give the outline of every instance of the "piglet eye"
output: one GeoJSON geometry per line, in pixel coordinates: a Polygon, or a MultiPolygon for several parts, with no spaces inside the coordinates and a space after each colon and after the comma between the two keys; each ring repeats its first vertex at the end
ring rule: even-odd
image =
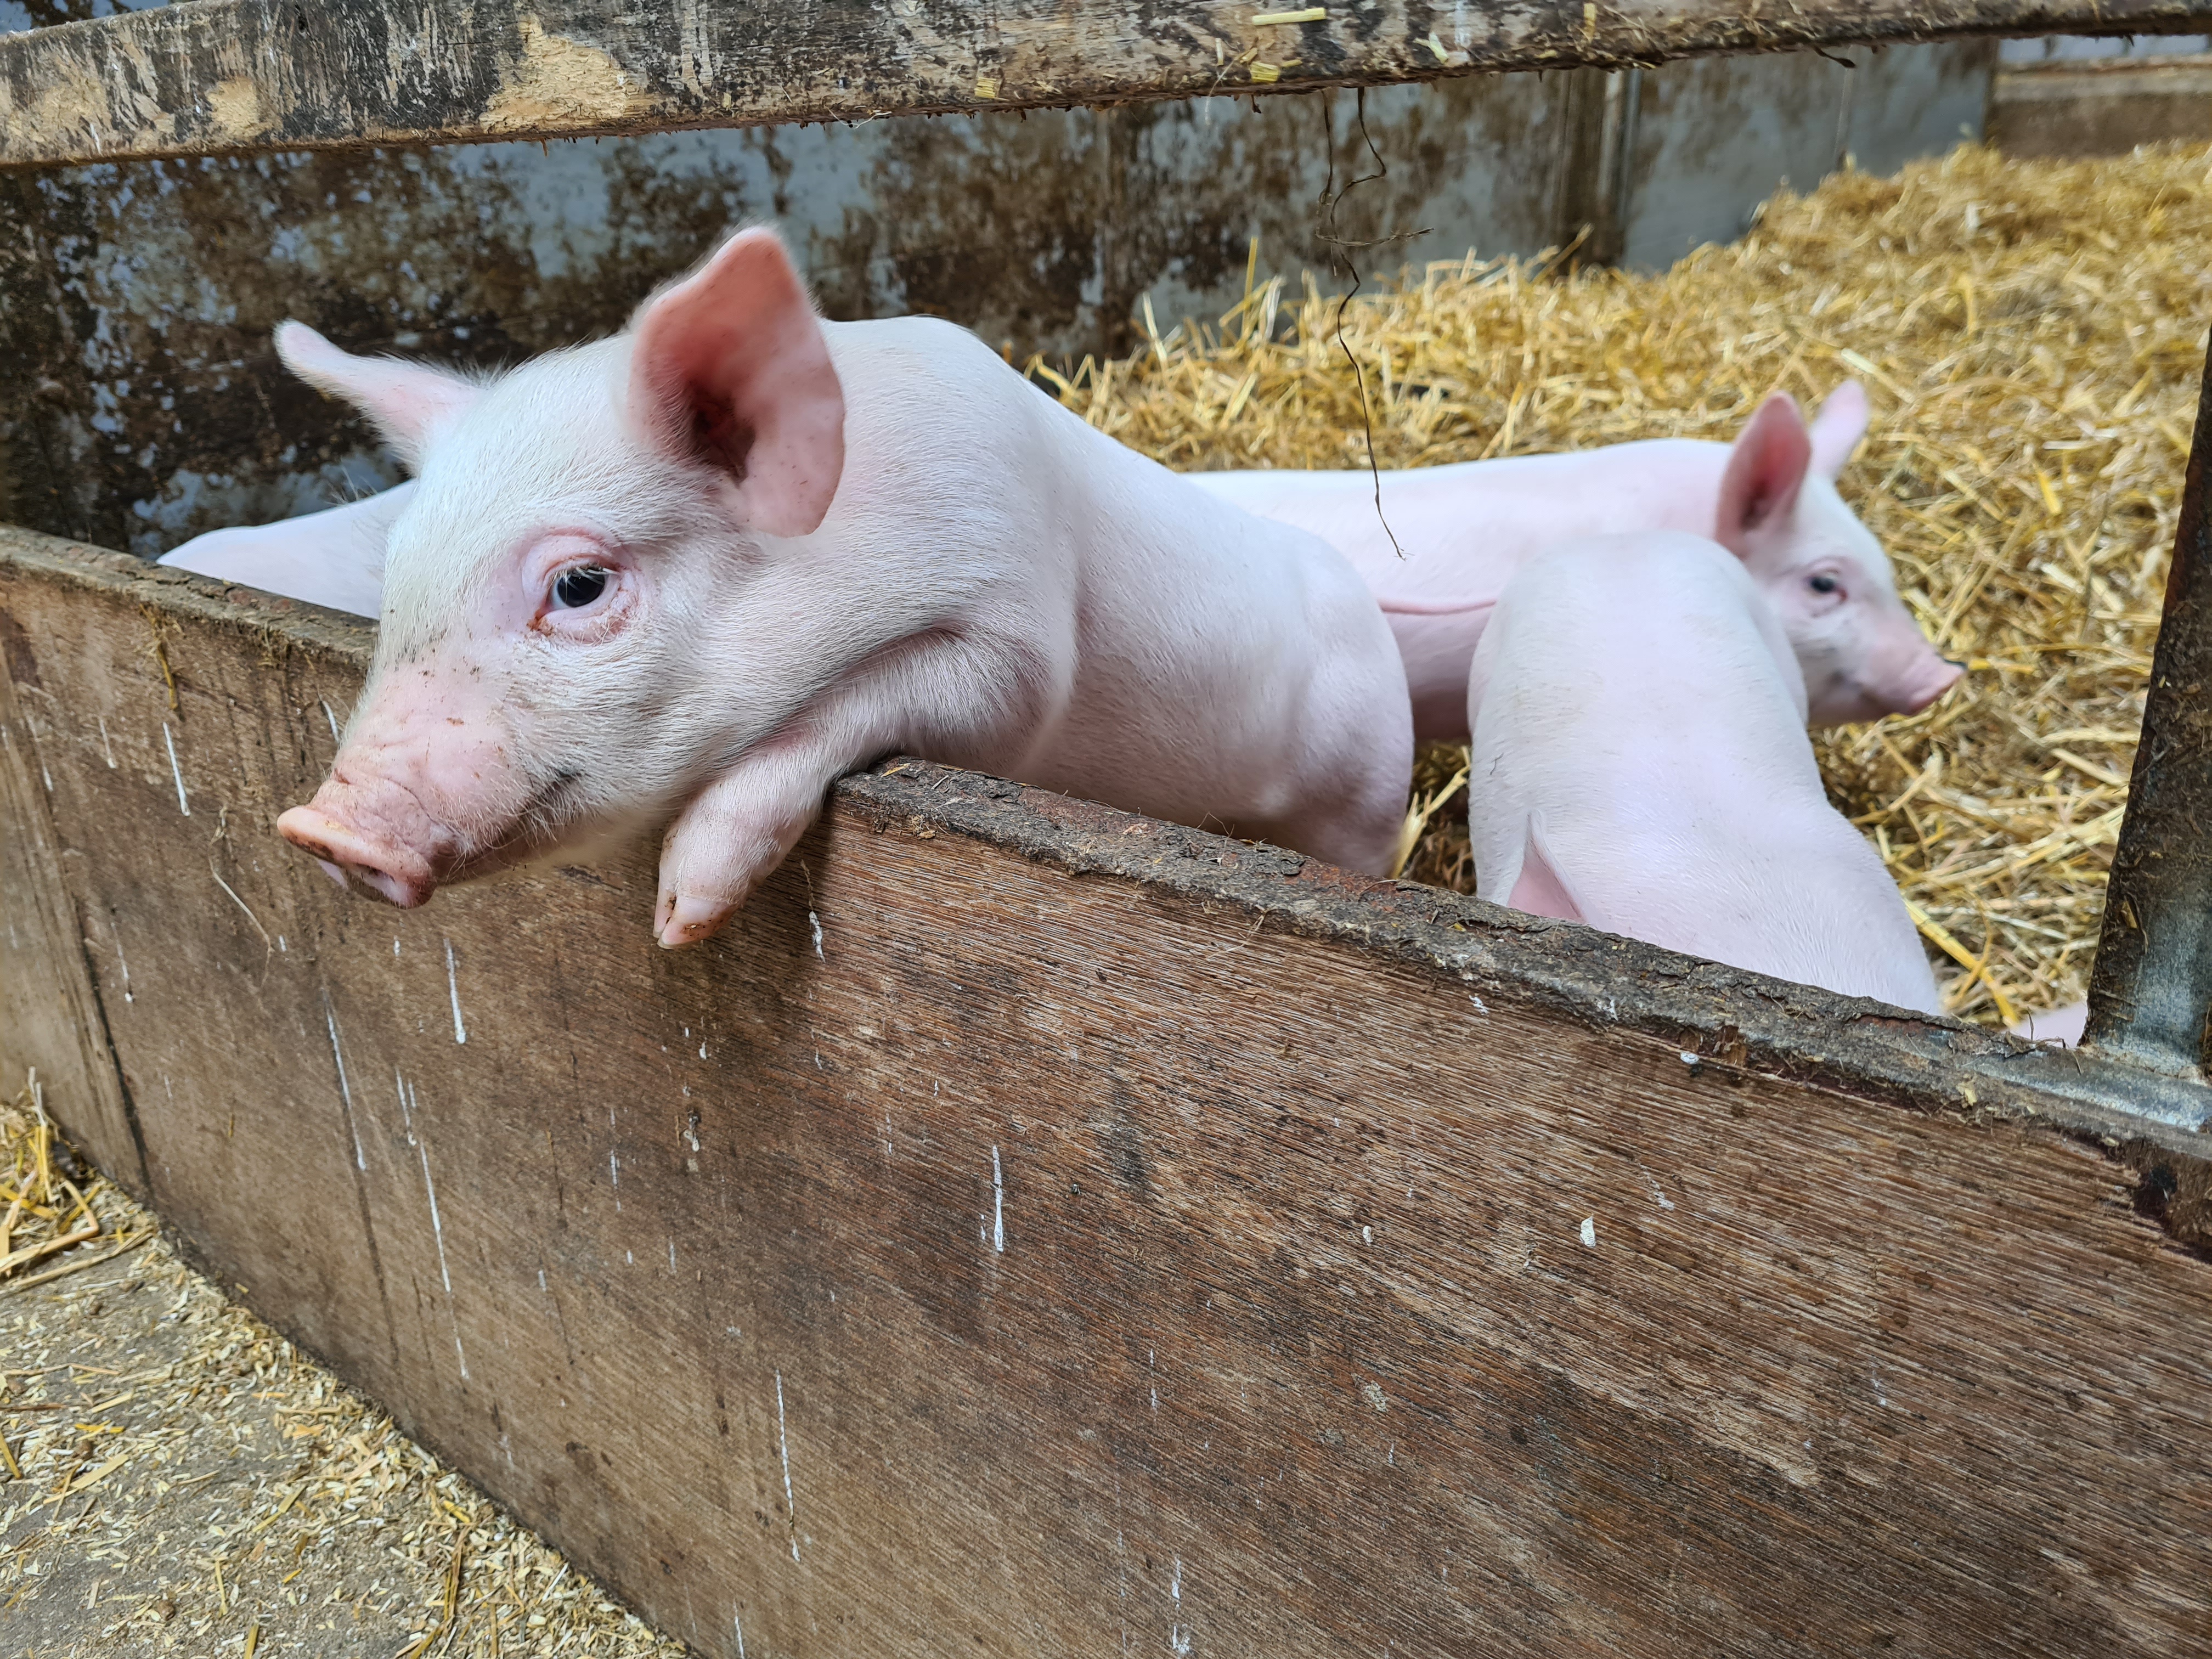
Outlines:
{"type": "Polygon", "coordinates": [[[601,566],[580,565],[564,569],[555,580],[551,587],[551,601],[556,609],[582,609],[597,600],[605,590],[611,573],[601,566]]]}
{"type": "Polygon", "coordinates": [[[1840,585],[1834,576],[1824,574],[1813,575],[1808,579],[1808,585],[1814,592],[1823,595],[1830,595],[1839,592],[1840,585]]]}

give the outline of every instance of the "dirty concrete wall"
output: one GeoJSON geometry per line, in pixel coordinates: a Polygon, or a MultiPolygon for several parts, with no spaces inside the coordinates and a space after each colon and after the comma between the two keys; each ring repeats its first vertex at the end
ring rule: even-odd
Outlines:
{"type": "MultiPolygon", "coordinates": [[[[696,259],[732,223],[773,219],[790,235],[828,315],[848,319],[919,311],[953,317],[1016,355],[1124,349],[1143,295],[1164,327],[1233,305],[1255,236],[1263,270],[1333,269],[1316,208],[1328,182],[1388,169],[1346,200],[1332,229],[1347,240],[1424,232],[1360,256],[1370,272],[1467,252],[1534,252],[1572,234],[1570,165],[1589,149],[1574,76],[1518,76],[1352,93],[988,118],[663,135],[650,138],[125,164],[0,175],[0,353],[12,395],[0,400],[0,518],[151,556],[205,529],[306,512],[397,478],[367,428],[283,374],[267,343],[276,322],[297,315],[349,345],[488,367],[613,330],[656,281],[696,259]]],[[[1783,173],[1809,185],[1834,161],[1840,88],[1887,88],[1877,125],[1912,135],[1882,153],[1940,148],[1953,137],[1945,99],[1987,51],[1975,46],[1896,49],[1852,71],[1809,57],[1675,65],[1649,72],[1628,198],[1631,259],[1670,258],[1684,239],[1727,238],[1783,173]]],[[[112,10],[116,0],[0,0],[0,28],[112,10]]]]}
{"type": "MultiPolygon", "coordinates": [[[[1151,287],[1163,325],[1192,309],[1214,314],[1241,284],[1253,234],[1270,268],[1327,261],[1314,237],[1314,204],[1334,153],[1347,179],[1358,131],[1349,95],[1131,109],[975,120],[902,120],[844,127],[670,134],[641,139],[107,165],[0,176],[0,356],[30,367],[28,397],[0,411],[15,481],[9,511],[19,522],[151,555],[214,525],[283,516],[392,477],[366,429],[283,376],[266,343],[276,322],[298,315],[346,344],[489,366],[612,330],[654,283],[702,255],[731,224],[772,219],[789,234],[828,315],[854,318],[921,311],[953,317],[1017,353],[1121,349],[1141,292],[1151,287]]],[[[1346,229],[1382,220],[1437,227],[1421,247],[1539,247],[1550,239],[1546,194],[1498,162],[1547,141],[1551,89],[1518,77],[1370,98],[1366,127],[1390,167],[1343,217],[1346,229]]]]}
{"type": "Polygon", "coordinates": [[[1849,162],[1879,175],[1981,134],[1996,43],[1977,44],[1850,51],[1826,58],[1811,53],[1689,60],[1643,72],[1638,131],[1630,149],[1629,212],[1623,260],[1633,268],[1663,268],[1702,243],[1729,240],[1743,231],[1753,210],[1783,182],[1804,191],[1849,162]]]}

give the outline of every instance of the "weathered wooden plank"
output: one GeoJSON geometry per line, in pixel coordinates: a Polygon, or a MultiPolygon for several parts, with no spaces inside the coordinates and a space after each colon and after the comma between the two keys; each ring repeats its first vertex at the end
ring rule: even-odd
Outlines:
{"type": "Polygon", "coordinates": [[[822,0],[746,7],[651,0],[613,9],[596,0],[501,0],[471,5],[379,0],[204,0],[192,3],[0,37],[0,167],[332,147],[615,134],[686,127],[826,121],[1407,82],[1462,73],[1645,62],[1691,55],[1996,33],[2191,32],[2212,21],[2212,0],[1829,0],[1771,9],[1723,0],[1625,0],[1621,3],[1382,0],[1287,9],[1224,0],[822,0]]]}
{"type": "Polygon", "coordinates": [[[0,596],[54,702],[34,735],[70,894],[118,917],[136,998],[110,1024],[140,1109],[156,1204],[222,1275],[662,1626],[714,1653],[1327,1654],[2201,1654],[2212,1633],[2212,1400],[2203,1386],[2212,1311],[2201,1137],[2105,1111],[2129,1077],[2086,1060],[2075,1100],[2044,1086],[2059,1065],[2000,1037],[1878,1009],[914,762],[841,786],[832,813],[723,940],[673,957],[648,943],[648,858],[457,890],[405,915],[343,897],[268,833],[270,816],[319,775],[360,667],[366,632],[15,533],[0,536],[0,596]],[[166,617],[182,708],[172,769],[142,605],[166,617]]]}
{"type": "Polygon", "coordinates": [[[2060,159],[2124,155],[2139,144],[2212,140],[2212,56],[2196,54],[2079,59],[2007,70],[1995,76],[1988,104],[1988,141],[2010,157],[2060,159]]]}
{"type": "Polygon", "coordinates": [[[79,913],[61,876],[57,844],[45,800],[48,779],[35,757],[40,714],[51,712],[53,693],[44,684],[27,634],[0,603],[0,653],[9,671],[0,677],[0,1096],[11,1097],[32,1078],[68,1105],[73,1134],[112,1178],[142,1200],[149,1194],[142,1144],[114,1064],[103,1006],[84,957],[100,919],[79,913]]]}

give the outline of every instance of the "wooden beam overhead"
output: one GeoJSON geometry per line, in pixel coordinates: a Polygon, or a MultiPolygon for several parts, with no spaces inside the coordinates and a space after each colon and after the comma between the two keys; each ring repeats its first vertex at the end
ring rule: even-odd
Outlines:
{"type": "Polygon", "coordinates": [[[1413,82],[1455,74],[1646,62],[1701,54],[1904,42],[1972,34],[2187,32],[2212,28],[2212,0],[1824,0],[1771,9],[1737,0],[1631,0],[1627,3],[1376,0],[1285,8],[1207,0],[797,0],[787,5],[705,5],[699,0],[639,0],[618,9],[589,0],[205,0],[0,37],[0,167],[66,165],[103,160],[624,134],[683,128],[830,121],[1413,82]]]}

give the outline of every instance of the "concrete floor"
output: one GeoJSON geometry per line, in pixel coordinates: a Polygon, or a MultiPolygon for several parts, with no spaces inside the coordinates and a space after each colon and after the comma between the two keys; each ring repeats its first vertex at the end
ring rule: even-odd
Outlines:
{"type": "MultiPolygon", "coordinates": [[[[155,1237],[122,1255],[29,1289],[0,1284],[0,1428],[21,1476],[11,1479],[0,1458],[0,1659],[185,1654],[228,1659],[300,1653],[338,1659],[458,1655],[674,1656],[685,1650],[653,1634],[329,1375],[239,1308],[155,1237]]],[[[95,1198],[105,1234],[74,1253],[90,1260],[152,1225],[148,1214],[112,1193],[95,1198]]]]}

